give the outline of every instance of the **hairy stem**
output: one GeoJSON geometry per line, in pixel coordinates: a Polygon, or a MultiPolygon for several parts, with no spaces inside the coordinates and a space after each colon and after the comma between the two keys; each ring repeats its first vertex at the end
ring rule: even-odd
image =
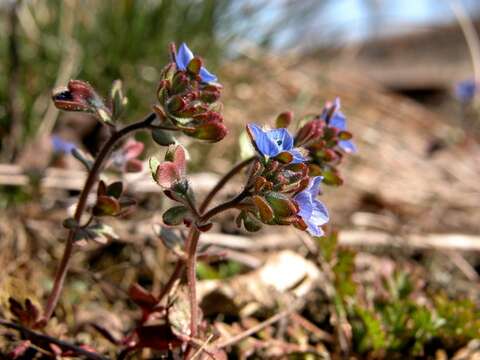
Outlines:
{"type": "MultiPolygon", "coordinates": [[[[88,175],[80,195],[74,216],[74,219],[79,223],[86,207],[88,196],[96,182],[105,162],[118,141],[129,133],[142,129],[147,128],[156,117],[155,113],[151,113],[141,121],[127,126],[120,130],[113,133],[109,139],[105,142],[96,158],[92,167],[88,175]]],[[[59,299],[63,286],[73,251],[74,245],[75,229],[69,230],[69,232],[64,252],[59,266],[56,273],[54,284],[46,305],[43,321],[47,322],[51,317],[59,299]]]]}
{"type": "Polygon", "coordinates": [[[204,214],[202,216],[200,220],[201,224],[206,222],[211,218],[220,213],[229,209],[241,207],[240,206],[245,205],[240,203],[243,199],[249,195],[249,191],[245,190],[241,192],[241,193],[231,200],[221,204],[211,209],[204,214]]]}
{"type": "MultiPolygon", "coordinates": [[[[195,225],[192,225],[187,239],[186,246],[187,250],[186,269],[187,279],[188,295],[190,307],[190,337],[195,338],[198,332],[198,309],[196,289],[196,252],[198,241],[200,236],[200,232],[195,225]]],[[[190,352],[190,345],[186,351],[186,360],[190,352]]]]}
{"type": "Polygon", "coordinates": [[[215,196],[226,184],[232,178],[241,170],[246,166],[250,164],[254,159],[254,157],[250,157],[234,166],[231,170],[222,177],[214,187],[207,195],[203,201],[199,208],[199,212],[202,213],[206,210],[208,206],[215,196]]]}

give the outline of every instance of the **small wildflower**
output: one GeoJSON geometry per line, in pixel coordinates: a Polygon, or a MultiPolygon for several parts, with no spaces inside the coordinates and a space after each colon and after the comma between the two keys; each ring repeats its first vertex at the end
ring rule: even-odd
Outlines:
{"type": "Polygon", "coordinates": [[[307,227],[306,230],[313,236],[322,236],[323,232],[321,226],[325,224],[329,221],[329,214],[324,204],[316,199],[320,191],[320,185],[322,181],[322,176],[315,176],[317,177],[311,178],[309,186],[304,190],[296,195],[294,199],[299,207],[299,211],[297,215],[301,217],[307,227]]]}
{"type": "MultiPolygon", "coordinates": [[[[178,68],[183,71],[186,71],[190,62],[195,58],[194,54],[192,52],[185,43],[182,43],[175,57],[175,61],[178,68]]],[[[204,83],[211,83],[217,81],[217,77],[213,74],[208,71],[203,65],[199,71],[199,75],[201,79],[204,83]]]]}
{"type": "Polygon", "coordinates": [[[474,80],[470,79],[469,80],[465,80],[460,82],[455,85],[454,92],[455,97],[461,102],[463,103],[467,103],[473,100],[473,99],[475,95],[479,90],[478,85],[474,80]]]}
{"type": "Polygon", "coordinates": [[[269,158],[273,158],[285,152],[291,153],[292,157],[291,163],[301,163],[305,161],[303,154],[299,148],[294,148],[294,139],[287,129],[282,128],[264,131],[262,128],[255,124],[249,124],[247,127],[248,133],[258,152],[263,156],[269,158]]]}
{"type": "MultiPolygon", "coordinates": [[[[345,115],[340,111],[340,99],[336,98],[334,104],[327,104],[320,117],[320,118],[326,122],[329,127],[337,128],[340,132],[347,132],[346,119],[345,115]]],[[[338,142],[339,147],[347,153],[354,153],[358,151],[354,143],[350,140],[341,140],[341,138],[338,142]]]]}
{"type": "Polygon", "coordinates": [[[56,135],[52,135],[51,138],[51,142],[53,149],[54,153],[63,154],[71,154],[71,152],[77,147],[71,142],[69,142],[61,138],[60,136],[56,135]]]}

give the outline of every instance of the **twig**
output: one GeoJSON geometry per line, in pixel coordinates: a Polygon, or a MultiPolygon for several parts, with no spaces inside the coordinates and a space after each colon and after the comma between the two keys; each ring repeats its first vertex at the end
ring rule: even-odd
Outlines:
{"type": "Polygon", "coordinates": [[[292,304],[289,308],[275,315],[253,327],[222,342],[217,345],[217,348],[224,348],[235,344],[258,332],[288,316],[297,310],[303,303],[303,299],[299,299],[292,304]]]}
{"type": "MultiPolygon", "coordinates": [[[[190,360],[194,360],[197,357],[203,352],[205,351],[205,348],[209,342],[210,342],[213,337],[213,334],[211,334],[202,344],[192,356],[190,360]]],[[[212,355],[208,353],[210,352],[205,352],[209,355],[212,355]]]]}
{"type": "Polygon", "coordinates": [[[469,49],[473,68],[475,81],[478,85],[480,82],[480,41],[471,18],[468,15],[460,1],[456,0],[450,0],[449,3],[452,10],[458,22],[463,33],[469,49]]]}
{"type": "Polygon", "coordinates": [[[97,353],[91,352],[69,342],[64,341],[47,335],[42,334],[26,328],[18,324],[10,322],[4,319],[0,319],[0,325],[8,328],[16,330],[24,334],[28,338],[34,341],[36,339],[48,343],[52,343],[58,345],[63,351],[68,350],[72,351],[76,354],[84,356],[88,359],[97,360],[107,360],[109,359],[97,353]]]}

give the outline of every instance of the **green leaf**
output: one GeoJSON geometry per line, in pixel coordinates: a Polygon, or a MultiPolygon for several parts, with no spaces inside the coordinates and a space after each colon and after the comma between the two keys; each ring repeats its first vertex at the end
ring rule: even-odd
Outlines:
{"type": "Polygon", "coordinates": [[[177,236],[175,232],[171,229],[158,225],[154,225],[154,231],[156,235],[162,242],[165,247],[170,250],[177,254],[179,254],[183,252],[184,245],[184,241],[181,237],[177,236]]]}
{"type": "Polygon", "coordinates": [[[79,226],[78,222],[75,219],[71,218],[67,218],[63,221],[62,225],[67,229],[72,230],[78,228],[79,226]]]}
{"type": "Polygon", "coordinates": [[[120,210],[120,205],[117,199],[113,197],[109,196],[102,196],[97,197],[97,202],[92,211],[94,216],[113,216],[117,214],[120,210]]]}
{"type": "Polygon", "coordinates": [[[106,194],[117,199],[119,199],[121,195],[123,192],[123,184],[120,180],[109,185],[108,186],[106,189],[106,194]]]}
{"type": "Polygon", "coordinates": [[[189,214],[189,210],[184,206],[174,206],[166,211],[163,215],[163,220],[165,224],[170,226],[174,226],[182,224],[185,217],[189,214]]]}
{"type": "Polygon", "coordinates": [[[151,133],[152,138],[158,145],[163,146],[167,146],[174,145],[176,142],[175,138],[171,133],[171,132],[160,129],[153,129],[151,133]]]}
{"type": "Polygon", "coordinates": [[[186,290],[181,288],[176,292],[176,296],[173,302],[173,305],[169,308],[168,315],[168,320],[171,325],[172,330],[175,335],[180,336],[190,335],[190,307],[186,290]]]}
{"type": "Polygon", "coordinates": [[[121,80],[114,80],[111,90],[112,108],[112,118],[114,121],[120,118],[125,109],[125,108],[128,103],[128,99],[124,96],[123,89],[123,85],[121,80]]]}
{"type": "Polygon", "coordinates": [[[151,173],[152,177],[156,182],[156,175],[158,167],[160,164],[160,163],[157,158],[153,157],[152,156],[149,160],[149,166],[151,173]]]}

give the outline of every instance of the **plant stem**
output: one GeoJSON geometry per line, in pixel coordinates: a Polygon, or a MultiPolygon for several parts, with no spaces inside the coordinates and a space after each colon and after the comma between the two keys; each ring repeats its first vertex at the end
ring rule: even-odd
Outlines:
{"type": "MultiPolygon", "coordinates": [[[[103,145],[88,175],[84,186],[80,194],[74,217],[78,224],[86,207],[88,195],[94,186],[106,160],[117,142],[129,133],[148,127],[155,119],[155,113],[149,113],[142,121],[129,125],[118,131],[114,132],[108,140],[103,145]]],[[[73,253],[74,244],[75,230],[71,229],[69,232],[64,252],[59,266],[56,273],[54,284],[46,305],[43,321],[48,322],[58,302],[63,286],[68,269],[71,257],[73,253]]]]}
{"type": "MultiPolygon", "coordinates": [[[[197,337],[198,329],[198,308],[196,292],[196,252],[198,241],[200,236],[200,232],[195,225],[192,225],[186,242],[187,252],[186,267],[187,279],[188,295],[190,307],[190,332],[189,336],[193,338],[197,337]]],[[[190,352],[190,345],[186,351],[186,357],[187,359],[190,352]]]]}
{"type": "Polygon", "coordinates": [[[224,211],[232,208],[236,208],[244,204],[239,204],[244,198],[248,196],[249,192],[245,190],[241,192],[241,193],[231,200],[221,204],[209,210],[209,211],[202,215],[200,219],[200,223],[204,223],[214,216],[224,211]]]}
{"type": "Polygon", "coordinates": [[[242,169],[246,166],[250,164],[254,159],[254,157],[250,157],[234,166],[231,170],[222,177],[211,191],[207,195],[203,201],[199,208],[199,212],[202,213],[206,210],[208,206],[216,194],[224,187],[226,183],[238,173],[242,169]]]}

